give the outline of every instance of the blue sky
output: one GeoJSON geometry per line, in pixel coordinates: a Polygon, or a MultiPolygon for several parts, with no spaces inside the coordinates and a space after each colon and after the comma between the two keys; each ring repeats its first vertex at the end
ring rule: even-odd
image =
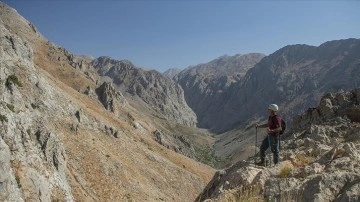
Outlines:
{"type": "Polygon", "coordinates": [[[298,44],[319,45],[327,41],[332,40],[351,38],[360,38],[360,1],[252,1],[248,0],[240,1],[229,1],[204,0],[200,1],[180,0],[161,1],[151,0],[120,1],[110,0],[73,0],[41,0],[5,0],[4,2],[17,10],[21,15],[34,24],[41,33],[49,40],[65,48],[72,53],[80,55],[90,55],[94,57],[107,56],[120,60],[127,59],[137,66],[146,68],[155,69],[162,72],[170,68],[185,68],[189,66],[207,62],[223,55],[230,55],[251,53],[255,52],[259,53],[270,54],[287,45],[298,44]]]}

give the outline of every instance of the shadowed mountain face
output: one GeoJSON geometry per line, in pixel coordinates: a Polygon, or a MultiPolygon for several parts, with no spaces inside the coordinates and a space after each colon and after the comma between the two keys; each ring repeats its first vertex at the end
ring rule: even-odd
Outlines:
{"type": "Polygon", "coordinates": [[[160,112],[165,118],[187,126],[196,126],[196,114],[188,107],[184,98],[184,93],[180,86],[167,77],[154,70],[148,71],[137,68],[129,61],[125,60],[119,61],[106,57],[101,57],[94,60],[92,63],[100,75],[109,78],[116,85],[119,90],[132,96],[139,97],[141,101],[146,107],[154,109],[160,112]]]}
{"type": "Polygon", "coordinates": [[[238,70],[228,68],[232,62],[223,62],[230,59],[223,57],[209,63],[189,68],[180,73],[176,80],[183,87],[188,104],[198,116],[199,126],[211,129],[216,132],[228,131],[247,120],[265,116],[267,107],[271,103],[277,103],[280,107],[280,112],[284,118],[289,118],[315,104],[323,93],[343,89],[350,89],[360,85],[360,39],[348,39],[327,42],[317,47],[305,45],[289,45],[264,58],[259,54],[251,55],[252,60],[247,60],[247,66],[238,70]]]}
{"type": "Polygon", "coordinates": [[[253,68],[249,70],[243,80],[234,84],[230,89],[229,97],[223,105],[223,110],[219,115],[218,120],[227,117],[227,121],[223,126],[214,122],[214,128],[220,129],[227,129],[232,127],[237,123],[253,117],[257,117],[265,114],[268,104],[273,103],[279,104],[280,108],[280,113],[285,117],[291,117],[303,111],[309,106],[313,106],[320,100],[320,96],[325,93],[342,89],[351,89],[360,85],[360,40],[356,39],[347,39],[327,42],[318,47],[303,45],[297,45],[287,46],[266,57],[253,68]]]}
{"type": "Polygon", "coordinates": [[[210,62],[205,64],[201,64],[188,68],[181,72],[173,78],[183,87],[185,94],[185,98],[188,104],[194,111],[197,114],[199,123],[197,126],[207,128],[212,128],[214,120],[223,109],[222,104],[226,101],[226,97],[229,88],[232,84],[240,81],[249,69],[261,60],[265,56],[263,54],[253,53],[252,54],[229,56],[223,56],[210,62]]]}

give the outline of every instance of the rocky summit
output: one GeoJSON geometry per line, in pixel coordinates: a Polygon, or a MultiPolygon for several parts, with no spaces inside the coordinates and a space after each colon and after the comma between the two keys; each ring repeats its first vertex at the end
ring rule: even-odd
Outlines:
{"type": "MultiPolygon", "coordinates": [[[[295,117],[293,130],[281,138],[281,148],[280,152],[282,160],[279,164],[262,167],[254,166],[254,159],[240,161],[225,169],[217,172],[196,201],[226,201],[312,201],[317,202],[330,201],[355,202],[360,200],[360,156],[360,88],[349,92],[330,93],[323,96],[318,107],[310,108],[302,114],[295,117]]],[[[266,155],[271,160],[271,153],[266,155]]]]}

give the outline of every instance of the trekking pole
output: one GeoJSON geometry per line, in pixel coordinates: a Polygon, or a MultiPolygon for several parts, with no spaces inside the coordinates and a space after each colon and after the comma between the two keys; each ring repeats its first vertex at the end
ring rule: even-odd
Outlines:
{"type": "Polygon", "coordinates": [[[256,134],[255,147],[254,161],[254,165],[256,162],[256,158],[257,150],[256,152],[257,148],[257,126],[256,129],[256,134]]]}
{"type": "MultiPolygon", "coordinates": [[[[271,144],[269,132],[267,135],[268,140],[268,144],[271,151],[273,150],[271,149],[273,149],[271,144]]],[[[268,166],[271,166],[271,158],[269,159],[267,158],[269,162],[270,165],[268,166]]],[[[268,153],[266,156],[268,157],[268,153]]],[[[267,165],[266,166],[267,168],[267,165]]]]}

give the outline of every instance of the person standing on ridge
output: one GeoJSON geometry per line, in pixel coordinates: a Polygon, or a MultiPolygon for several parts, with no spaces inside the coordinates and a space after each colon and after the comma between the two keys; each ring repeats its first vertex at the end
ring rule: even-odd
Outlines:
{"type": "Polygon", "coordinates": [[[270,104],[268,107],[268,113],[269,115],[267,123],[261,124],[262,125],[256,124],[256,128],[267,128],[267,134],[268,134],[264,140],[262,142],[260,149],[260,162],[256,163],[256,165],[263,166],[265,166],[265,154],[266,150],[270,147],[273,154],[273,160],[276,165],[279,161],[279,134],[282,130],[281,125],[281,118],[275,114],[278,110],[278,106],[275,104],[270,104]]]}

